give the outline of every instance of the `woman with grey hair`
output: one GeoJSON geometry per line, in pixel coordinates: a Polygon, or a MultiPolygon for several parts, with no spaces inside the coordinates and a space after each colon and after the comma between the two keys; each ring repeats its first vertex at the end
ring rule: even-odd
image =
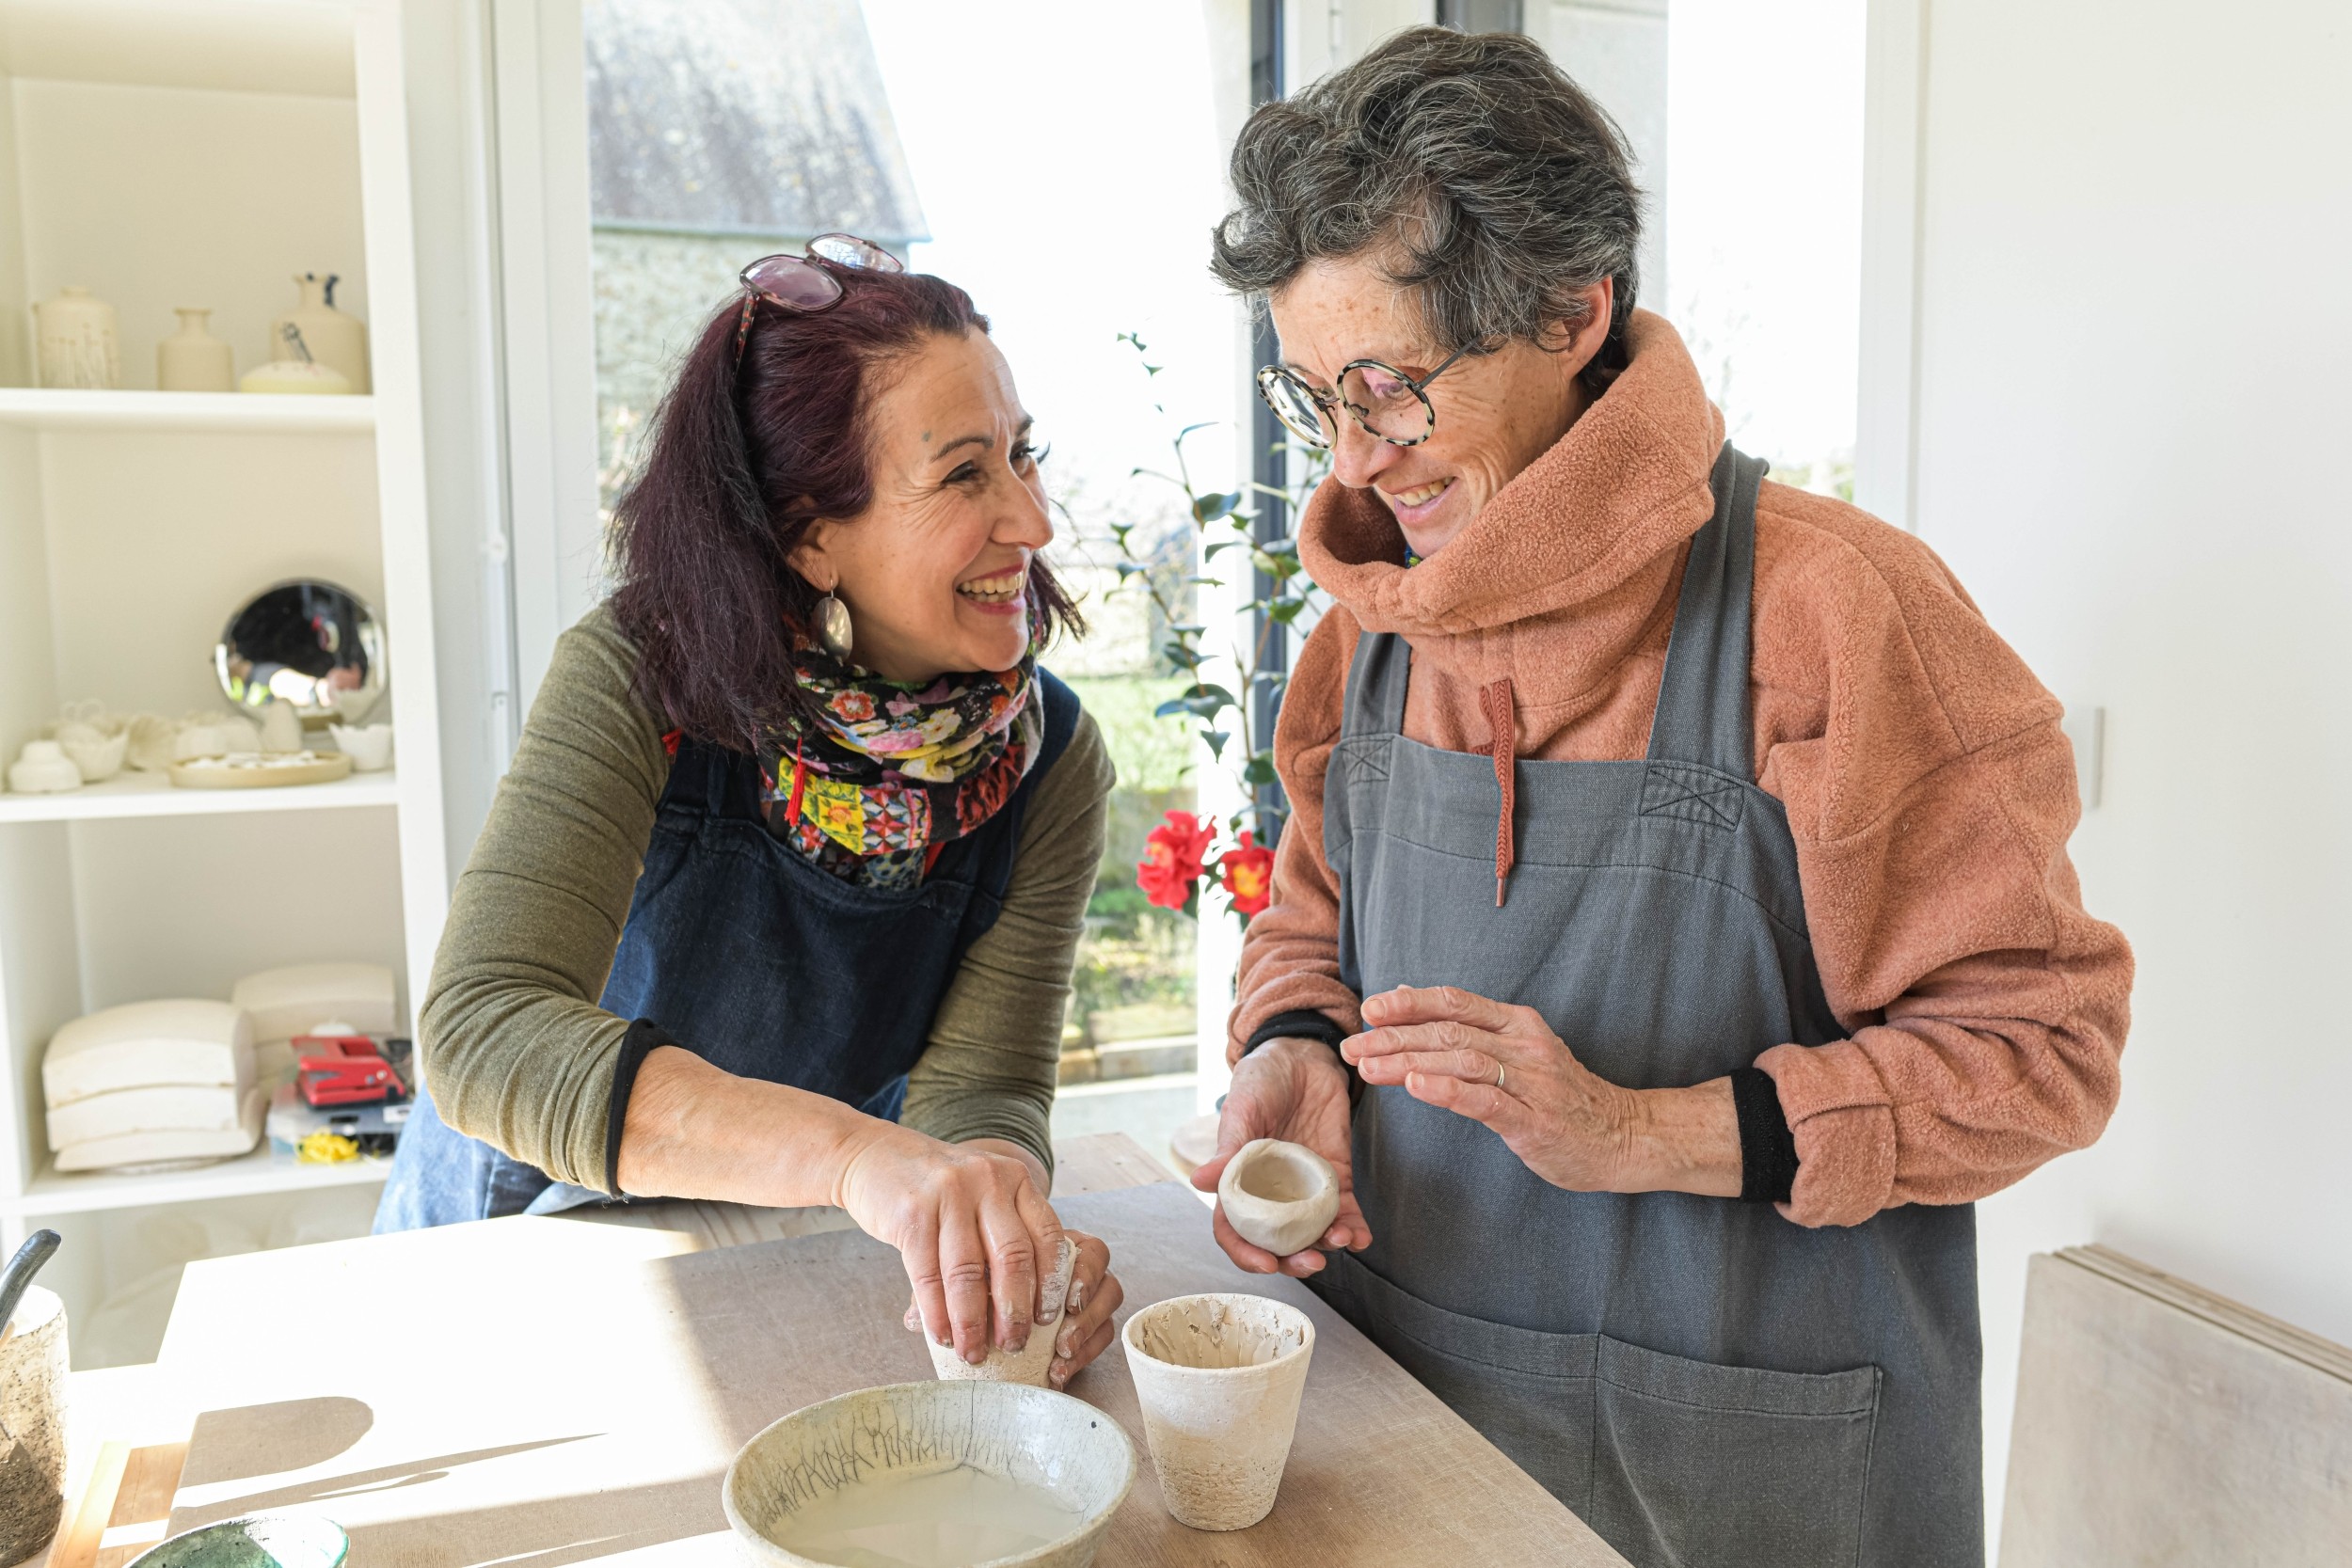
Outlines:
{"type": "Polygon", "coordinates": [[[1218,1242],[1243,1268],[1301,1276],[1639,1565],[1982,1564],[1975,1201],[2099,1134],[2116,1101],[2133,963],[2121,933],[2086,914],[2064,847],[2079,808],[2058,707],[1923,544],[1836,500],[1774,484],[1733,449],[1673,327],[1633,308],[1641,199],[1610,119],[1529,40],[1417,28],[1248,121],[1232,157],[1237,205],[1215,235],[1217,276],[1270,308],[1283,354],[1259,382],[1298,440],[1332,452],[1332,472],[1300,519],[1302,560],[1334,602],[1303,649],[1279,721],[1276,761],[1293,804],[1267,908],[1248,927],[1228,1051],[1236,1067],[1205,1189],[1248,1139],[1288,1137],[1332,1160],[1346,1196],[1321,1248],[1276,1259],[1215,1219],[1218,1242]]]}

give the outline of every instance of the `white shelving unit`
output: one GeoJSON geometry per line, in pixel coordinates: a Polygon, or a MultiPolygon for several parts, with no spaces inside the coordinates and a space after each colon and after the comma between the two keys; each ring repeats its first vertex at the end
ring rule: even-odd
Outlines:
{"type": "Polygon", "coordinates": [[[34,430],[210,431],[254,433],[370,433],[375,426],[375,399],[372,396],[257,396],[228,392],[74,390],[0,387],[0,425],[34,430]]]}
{"type": "Polygon", "coordinates": [[[334,783],[277,790],[207,790],[174,788],[166,775],[127,771],[103,783],[57,795],[0,795],[0,823],[92,820],[328,810],[373,806],[398,806],[401,797],[395,771],[355,775],[334,783]]]}
{"type": "Polygon", "coordinates": [[[68,1241],[44,1277],[65,1295],[78,1332],[113,1294],[193,1254],[247,1241],[362,1229],[384,1165],[305,1166],[268,1152],[177,1173],[59,1175],[50,1166],[40,1083],[40,1055],[57,1026],[93,1008],[162,996],[226,996],[239,975],[281,963],[364,958],[394,968],[405,1009],[427,972],[447,903],[405,105],[397,0],[0,0],[0,746],[9,757],[68,702],[93,697],[120,711],[219,710],[209,656],[229,615],[260,587],[296,575],[337,580],[375,605],[387,630],[398,769],[315,786],[249,791],[175,790],[162,776],[135,774],[59,796],[0,796],[0,1246],[50,1224],[68,1241]],[[339,273],[338,303],[369,324],[373,396],[277,397],[154,390],[154,349],[180,306],[209,306],[242,371],[263,359],[267,321],[295,302],[294,273],[339,273]],[[123,389],[106,392],[36,388],[28,305],[80,283],[119,310],[123,389]]]}

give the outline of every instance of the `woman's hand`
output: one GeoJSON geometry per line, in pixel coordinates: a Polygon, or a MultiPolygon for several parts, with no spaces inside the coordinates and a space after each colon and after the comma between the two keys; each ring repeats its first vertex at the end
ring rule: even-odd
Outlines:
{"type": "Polygon", "coordinates": [[[1740,1148],[1727,1077],[1688,1089],[1632,1090],[1614,1085],[1583,1067],[1534,1009],[1498,1002],[1454,987],[1401,988],[1364,999],[1366,1032],[1343,1042],[1342,1053],[1369,1084],[1399,1085],[1416,1099],[1487,1125],[1539,1177],[1567,1190],[1626,1193],[1668,1190],[1737,1197],[1740,1190],[1740,1148]]]}
{"type": "MultiPolygon", "coordinates": [[[[1213,1192],[1232,1157],[1253,1139],[1277,1138],[1308,1147],[1331,1164],[1339,1180],[1340,1203],[1334,1221],[1321,1241],[1325,1247],[1362,1250],[1373,1240],[1352,1184],[1348,1074],[1328,1047],[1316,1040],[1280,1037],[1264,1044],[1236,1064],[1220,1121],[1216,1152],[1194,1171],[1191,1180],[1199,1190],[1213,1192]]],[[[1320,1252],[1311,1248],[1281,1259],[1240,1238],[1218,1206],[1212,1220],[1216,1241],[1244,1271],[1306,1277],[1326,1266],[1320,1252]]]]}
{"type": "Polygon", "coordinates": [[[1107,1244],[1095,1236],[1073,1230],[1066,1232],[1079,1249],[1048,1375],[1052,1387],[1060,1388],[1109,1346],[1116,1333],[1112,1316],[1123,1300],[1123,1287],[1110,1269],[1107,1244]]]}
{"type": "Polygon", "coordinates": [[[979,1364],[993,1343],[1014,1352],[1025,1346],[1039,1309],[1041,1277],[1058,1257],[1063,1229],[1023,1159],[973,1146],[947,1144],[879,1120],[847,1160],[837,1180],[835,1200],[868,1234],[896,1247],[901,1255],[924,1330],[936,1344],[952,1346],[966,1362],[979,1364]]]}

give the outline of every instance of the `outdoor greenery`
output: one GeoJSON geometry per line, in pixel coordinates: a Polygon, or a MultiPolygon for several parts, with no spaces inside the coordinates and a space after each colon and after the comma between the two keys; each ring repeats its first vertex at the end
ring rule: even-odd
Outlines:
{"type": "MultiPolygon", "coordinates": [[[[1240,608],[1253,635],[1223,651],[1241,676],[1241,692],[1208,676],[1220,652],[1207,641],[1213,628],[1192,618],[1196,588],[1227,586],[1224,576],[1168,573],[1167,541],[1139,542],[1135,525],[1112,524],[1120,590],[1147,597],[1165,638],[1154,651],[1182,684],[1152,711],[1203,740],[1213,759],[1235,773],[1241,805],[1215,827],[1188,812],[1173,809],[1148,837],[1139,883],[1152,901],[1192,911],[1204,886],[1221,887],[1229,908],[1244,921],[1264,905],[1274,843],[1286,812],[1279,795],[1272,749],[1255,745],[1258,713],[1279,703],[1289,672],[1267,658],[1277,629],[1294,626],[1314,602],[1312,584],[1304,577],[1294,538],[1258,538],[1256,500],[1267,497],[1282,500],[1293,517],[1327,469],[1324,457],[1283,444],[1294,484],[1273,489],[1249,480],[1230,489],[1204,488],[1195,478],[1186,442],[1210,422],[1184,424],[1169,436],[1170,469],[1136,468],[1181,490],[1202,572],[1243,573],[1248,585],[1240,608]]],[[[1162,371],[1138,333],[1120,336],[1134,349],[1146,378],[1155,380],[1162,371]]],[[[1171,417],[1155,396],[1152,406],[1165,421],[1171,417]]]]}

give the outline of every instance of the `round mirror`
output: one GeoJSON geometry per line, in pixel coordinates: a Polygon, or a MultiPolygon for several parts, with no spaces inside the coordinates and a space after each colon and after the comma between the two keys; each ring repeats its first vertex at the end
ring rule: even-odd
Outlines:
{"type": "Polygon", "coordinates": [[[257,710],[281,701],[308,722],[360,721],[384,695],[389,677],[382,624],[370,605],[348,590],[322,579],[296,579],[271,585],[242,605],[230,618],[215,653],[215,671],[226,698],[241,709],[257,710]]]}

